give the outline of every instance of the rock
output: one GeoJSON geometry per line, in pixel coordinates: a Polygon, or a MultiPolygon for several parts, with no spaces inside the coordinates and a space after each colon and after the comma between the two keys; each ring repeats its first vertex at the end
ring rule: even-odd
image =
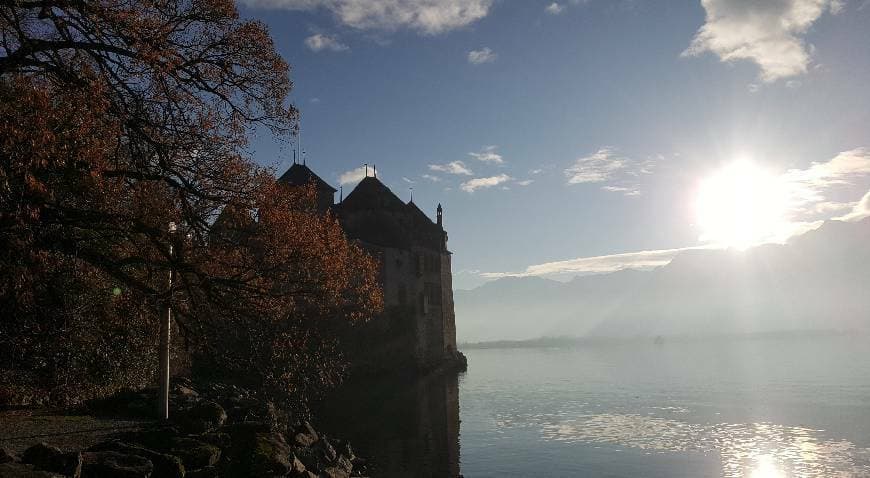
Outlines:
{"type": "Polygon", "coordinates": [[[318,470],[320,467],[320,461],[314,449],[305,447],[297,447],[294,452],[294,454],[302,463],[308,471],[318,470]]]}
{"type": "Polygon", "coordinates": [[[221,476],[221,473],[219,468],[215,466],[212,466],[204,468],[198,470],[194,470],[187,473],[186,478],[217,478],[221,476]]]}
{"type": "Polygon", "coordinates": [[[298,433],[294,438],[295,443],[299,446],[304,447],[309,447],[313,445],[314,441],[309,435],[302,433],[298,433]]]}
{"type": "Polygon", "coordinates": [[[199,396],[198,392],[191,388],[187,386],[181,384],[177,384],[172,391],[175,395],[183,397],[194,398],[199,396]]]}
{"type": "Polygon", "coordinates": [[[311,425],[306,420],[297,430],[294,439],[297,445],[305,447],[310,447],[319,440],[319,435],[311,425]]]}
{"type": "Polygon", "coordinates": [[[350,474],[341,468],[333,466],[332,467],[328,467],[321,472],[321,477],[326,478],[349,478],[350,474]]]}
{"type": "Polygon", "coordinates": [[[226,411],[218,404],[212,401],[203,401],[196,404],[189,409],[178,414],[175,420],[182,428],[185,431],[198,434],[214,431],[225,423],[227,419],[226,411]]]}
{"type": "Polygon", "coordinates": [[[315,442],[318,441],[319,437],[318,434],[309,422],[305,421],[302,425],[302,431],[312,437],[315,442]]]}
{"type": "Polygon", "coordinates": [[[291,454],[291,450],[281,434],[273,432],[271,433],[260,433],[255,436],[254,445],[250,459],[250,471],[253,476],[282,476],[288,474],[292,467],[289,458],[291,454]]]}
{"type": "Polygon", "coordinates": [[[26,464],[32,464],[37,469],[61,474],[77,478],[80,476],[82,465],[82,458],[80,453],[63,453],[58,448],[46,445],[45,443],[38,443],[25,450],[22,456],[22,462],[26,464]]]}
{"type": "Polygon", "coordinates": [[[266,402],[250,398],[236,398],[227,401],[231,407],[227,411],[230,421],[234,423],[251,421],[264,423],[270,427],[270,431],[277,429],[278,421],[278,414],[274,405],[270,402],[266,402]]]}
{"type": "Polygon", "coordinates": [[[0,448],[0,464],[2,464],[16,461],[17,457],[12,451],[5,448],[0,448]]]}
{"type": "Polygon", "coordinates": [[[198,469],[208,467],[214,465],[220,460],[221,454],[221,449],[215,446],[205,442],[190,438],[174,438],[171,444],[170,453],[180,458],[186,469],[198,469]]]}
{"type": "Polygon", "coordinates": [[[0,477],[7,478],[60,478],[63,476],[57,474],[44,471],[36,470],[33,465],[20,463],[7,462],[0,464],[0,477]]]}
{"type": "Polygon", "coordinates": [[[171,445],[172,440],[179,435],[179,430],[174,427],[169,427],[165,426],[124,434],[121,441],[129,442],[141,445],[145,448],[160,451],[167,451],[171,445]]]}
{"type": "Polygon", "coordinates": [[[118,440],[112,440],[95,445],[88,450],[91,451],[113,451],[126,454],[139,456],[150,460],[154,466],[154,477],[180,478],[184,478],[185,474],[185,468],[180,458],[175,456],[161,453],[137,446],[124,443],[118,440]]]}
{"type": "Polygon", "coordinates": [[[351,460],[343,455],[339,455],[336,461],[335,465],[340,468],[344,470],[348,473],[351,473],[353,466],[351,460]]]}
{"type": "Polygon", "coordinates": [[[135,455],[129,455],[112,451],[102,451],[98,452],[86,452],[82,454],[84,462],[82,469],[82,478],[151,478],[154,467],[151,461],[145,458],[135,455]]]}
{"type": "Polygon", "coordinates": [[[232,442],[231,436],[227,433],[219,432],[213,432],[202,435],[197,438],[202,441],[208,443],[224,450],[231,448],[232,442]]]}
{"type": "Polygon", "coordinates": [[[323,437],[318,443],[318,448],[321,453],[323,458],[327,463],[331,463],[335,461],[337,457],[337,453],[336,451],[327,438],[323,437]]]}
{"type": "Polygon", "coordinates": [[[291,476],[301,477],[305,475],[306,469],[305,465],[301,462],[294,453],[291,457],[291,476]]]}

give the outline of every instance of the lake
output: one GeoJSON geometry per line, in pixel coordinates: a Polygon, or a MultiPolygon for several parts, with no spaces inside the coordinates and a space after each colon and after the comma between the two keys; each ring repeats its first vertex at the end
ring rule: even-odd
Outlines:
{"type": "Polygon", "coordinates": [[[451,476],[460,473],[469,478],[519,476],[686,477],[870,477],[870,341],[865,337],[819,336],[803,337],[620,343],[557,348],[465,349],[469,362],[468,372],[457,377],[436,376],[406,384],[369,383],[338,407],[344,416],[331,424],[336,429],[354,428],[351,438],[359,450],[373,460],[373,476],[451,476]]]}

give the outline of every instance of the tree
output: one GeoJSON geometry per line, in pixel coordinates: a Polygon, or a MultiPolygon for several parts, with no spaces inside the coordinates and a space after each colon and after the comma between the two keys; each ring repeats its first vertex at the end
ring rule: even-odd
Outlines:
{"type": "MultiPolygon", "coordinates": [[[[178,305],[176,318],[187,340],[200,352],[216,351],[217,329],[245,332],[253,345],[260,328],[295,320],[298,331],[316,330],[324,313],[337,320],[366,319],[380,304],[372,260],[341,236],[333,218],[315,215],[305,194],[277,188],[273,176],[242,155],[250,131],[266,128],[281,139],[295,132],[297,111],[286,102],[291,86],[288,66],[277,54],[264,24],[240,19],[232,0],[17,0],[0,6],[0,306],[4,312],[0,326],[0,345],[5,350],[0,368],[34,371],[32,381],[48,388],[69,380],[56,376],[62,365],[50,362],[66,355],[71,370],[89,370],[82,362],[113,366],[118,373],[97,382],[107,389],[146,381],[140,362],[152,360],[155,311],[171,296],[178,305]],[[212,239],[211,226],[228,205],[247,214],[256,225],[250,247],[235,247],[212,239]],[[81,344],[104,344],[93,353],[58,344],[61,332],[81,337],[81,344]],[[179,223],[184,254],[172,258],[167,223],[179,223]],[[165,276],[171,266],[180,272],[176,288],[167,292],[165,276]],[[331,256],[337,247],[347,271],[334,268],[331,256]],[[281,255],[270,249],[281,246],[301,248],[281,255]],[[123,346],[139,359],[120,360],[123,346]],[[100,342],[106,329],[119,331],[100,342]],[[326,301],[319,307],[302,296],[326,301]]],[[[309,351],[285,356],[300,363],[329,344],[327,336],[309,344],[309,351]]],[[[314,383],[273,372],[274,388],[294,389],[292,381],[314,383]]]]}

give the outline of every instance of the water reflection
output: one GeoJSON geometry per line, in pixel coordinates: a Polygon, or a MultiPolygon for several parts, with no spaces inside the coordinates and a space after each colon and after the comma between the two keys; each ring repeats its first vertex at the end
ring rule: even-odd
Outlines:
{"type": "Polygon", "coordinates": [[[870,449],[860,448],[848,441],[825,438],[822,430],[765,423],[735,424],[731,423],[695,424],[671,418],[634,414],[604,413],[582,414],[571,416],[560,414],[524,415],[504,415],[497,417],[497,426],[508,428],[521,426],[539,428],[543,440],[570,443],[583,443],[630,447],[651,452],[698,452],[706,454],[718,454],[721,460],[722,476],[763,478],[796,477],[870,476],[870,449]]]}
{"type": "Polygon", "coordinates": [[[360,454],[371,461],[370,471],[372,476],[385,477],[459,477],[459,425],[458,376],[454,374],[437,374],[422,379],[408,380],[366,380],[347,384],[317,407],[317,414],[323,428],[348,438],[360,454]]]}

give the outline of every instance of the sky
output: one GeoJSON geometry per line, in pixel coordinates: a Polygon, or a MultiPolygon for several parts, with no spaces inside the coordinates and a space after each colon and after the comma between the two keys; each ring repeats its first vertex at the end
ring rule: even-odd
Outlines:
{"type": "MultiPolygon", "coordinates": [[[[566,280],[575,275],[663,265],[683,249],[712,247],[745,247],[764,242],[782,242],[831,218],[855,221],[870,212],[870,0],[684,0],[566,0],[240,0],[241,15],[266,22],[281,54],[291,64],[292,101],[301,112],[301,144],[308,166],[347,195],[362,175],[362,164],[377,165],[378,177],[406,201],[413,187],[414,202],[433,217],[440,201],[453,257],[454,288],[467,289],[504,276],[540,276],[566,280]]],[[[292,163],[294,145],[259,132],[251,139],[250,152],[257,162],[281,173],[292,163]]]]}

